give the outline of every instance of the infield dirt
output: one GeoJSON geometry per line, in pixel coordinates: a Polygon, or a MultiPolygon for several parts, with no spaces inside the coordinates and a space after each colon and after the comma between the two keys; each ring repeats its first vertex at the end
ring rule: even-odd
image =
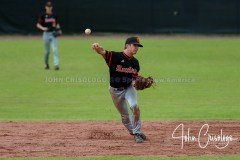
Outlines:
{"type": "MultiPolygon", "coordinates": [[[[105,122],[0,122],[0,157],[71,157],[94,156],[121,155],[148,156],[169,156],[192,155],[215,155],[236,154],[240,154],[240,121],[212,121],[208,122],[200,121],[153,121],[143,122],[142,129],[147,136],[147,140],[142,143],[138,144],[134,142],[133,136],[130,135],[120,122],[110,121],[105,122]],[[225,143],[215,142],[211,142],[204,148],[200,148],[198,141],[183,143],[183,148],[181,150],[182,140],[172,138],[172,134],[177,126],[181,124],[184,124],[184,135],[187,135],[188,127],[190,130],[190,136],[198,137],[201,128],[204,124],[208,124],[209,126],[208,134],[215,135],[221,135],[221,128],[222,130],[222,135],[230,135],[237,140],[232,141],[223,149],[219,149],[214,145],[221,146],[227,145],[225,143]]],[[[182,133],[179,127],[175,135],[179,137],[182,133]]],[[[201,139],[202,145],[207,141],[206,136],[202,136],[206,138],[201,139]]]]}

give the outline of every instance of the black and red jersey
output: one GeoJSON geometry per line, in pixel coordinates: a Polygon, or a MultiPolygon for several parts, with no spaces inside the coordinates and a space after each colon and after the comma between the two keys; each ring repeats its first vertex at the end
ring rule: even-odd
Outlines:
{"type": "Polygon", "coordinates": [[[58,16],[54,14],[49,14],[45,13],[41,15],[38,19],[38,23],[42,25],[43,27],[47,27],[50,32],[55,30],[58,23],[58,16]]]}
{"type": "Polygon", "coordinates": [[[110,78],[110,86],[115,88],[119,88],[123,87],[126,88],[130,86],[132,82],[136,77],[137,76],[140,69],[140,68],[138,60],[134,57],[129,57],[125,54],[122,52],[116,52],[106,51],[105,58],[105,60],[108,66],[109,66],[110,78]]]}

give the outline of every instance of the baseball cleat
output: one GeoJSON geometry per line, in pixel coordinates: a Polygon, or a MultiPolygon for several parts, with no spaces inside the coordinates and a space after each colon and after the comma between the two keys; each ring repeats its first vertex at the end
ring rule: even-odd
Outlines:
{"type": "Polygon", "coordinates": [[[45,68],[46,70],[50,69],[49,65],[47,64],[46,63],[45,68]]]}
{"type": "Polygon", "coordinates": [[[55,66],[54,68],[55,70],[59,70],[60,69],[59,66],[55,66]]]}
{"type": "Polygon", "coordinates": [[[138,143],[142,143],[143,141],[142,137],[140,137],[142,136],[138,133],[134,135],[135,142],[138,143]]]}
{"type": "Polygon", "coordinates": [[[140,133],[139,133],[142,139],[145,140],[148,138],[144,135],[146,134],[140,133]]]}

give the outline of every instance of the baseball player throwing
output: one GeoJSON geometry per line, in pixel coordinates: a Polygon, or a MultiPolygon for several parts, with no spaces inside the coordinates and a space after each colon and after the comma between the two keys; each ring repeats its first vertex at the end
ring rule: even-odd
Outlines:
{"type": "Polygon", "coordinates": [[[93,49],[104,58],[109,68],[110,76],[110,85],[109,90],[114,104],[121,115],[122,122],[124,126],[128,129],[129,133],[134,136],[135,142],[140,143],[147,139],[141,130],[140,112],[137,100],[137,96],[136,91],[133,85],[133,83],[137,76],[140,69],[139,62],[134,56],[138,52],[139,47],[143,47],[140,42],[138,37],[131,37],[126,40],[125,44],[125,48],[123,52],[108,51],[102,48],[98,43],[94,43],[92,46],[93,49]],[[128,106],[129,106],[131,110],[131,114],[129,117],[128,106]]]}
{"type": "Polygon", "coordinates": [[[57,40],[57,36],[61,35],[62,33],[58,20],[58,16],[54,14],[52,10],[53,6],[52,7],[52,2],[47,2],[45,7],[46,11],[46,13],[42,14],[38,19],[37,28],[43,31],[43,37],[45,49],[45,54],[44,58],[45,64],[45,69],[49,69],[49,60],[50,48],[50,44],[52,45],[51,48],[52,47],[54,58],[53,56],[54,64],[54,68],[55,70],[59,70],[59,64],[58,51],[57,40]]]}

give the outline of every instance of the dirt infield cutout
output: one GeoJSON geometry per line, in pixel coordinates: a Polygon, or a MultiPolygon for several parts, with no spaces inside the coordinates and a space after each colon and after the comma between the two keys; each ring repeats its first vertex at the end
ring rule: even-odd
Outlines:
{"type": "Polygon", "coordinates": [[[143,122],[143,131],[148,137],[147,141],[140,144],[135,143],[132,137],[127,131],[120,122],[115,122],[111,121],[109,122],[0,122],[0,157],[70,157],[93,156],[122,155],[147,156],[168,156],[191,155],[215,155],[236,154],[240,154],[240,121],[182,121],[153,121],[143,122]]]}

